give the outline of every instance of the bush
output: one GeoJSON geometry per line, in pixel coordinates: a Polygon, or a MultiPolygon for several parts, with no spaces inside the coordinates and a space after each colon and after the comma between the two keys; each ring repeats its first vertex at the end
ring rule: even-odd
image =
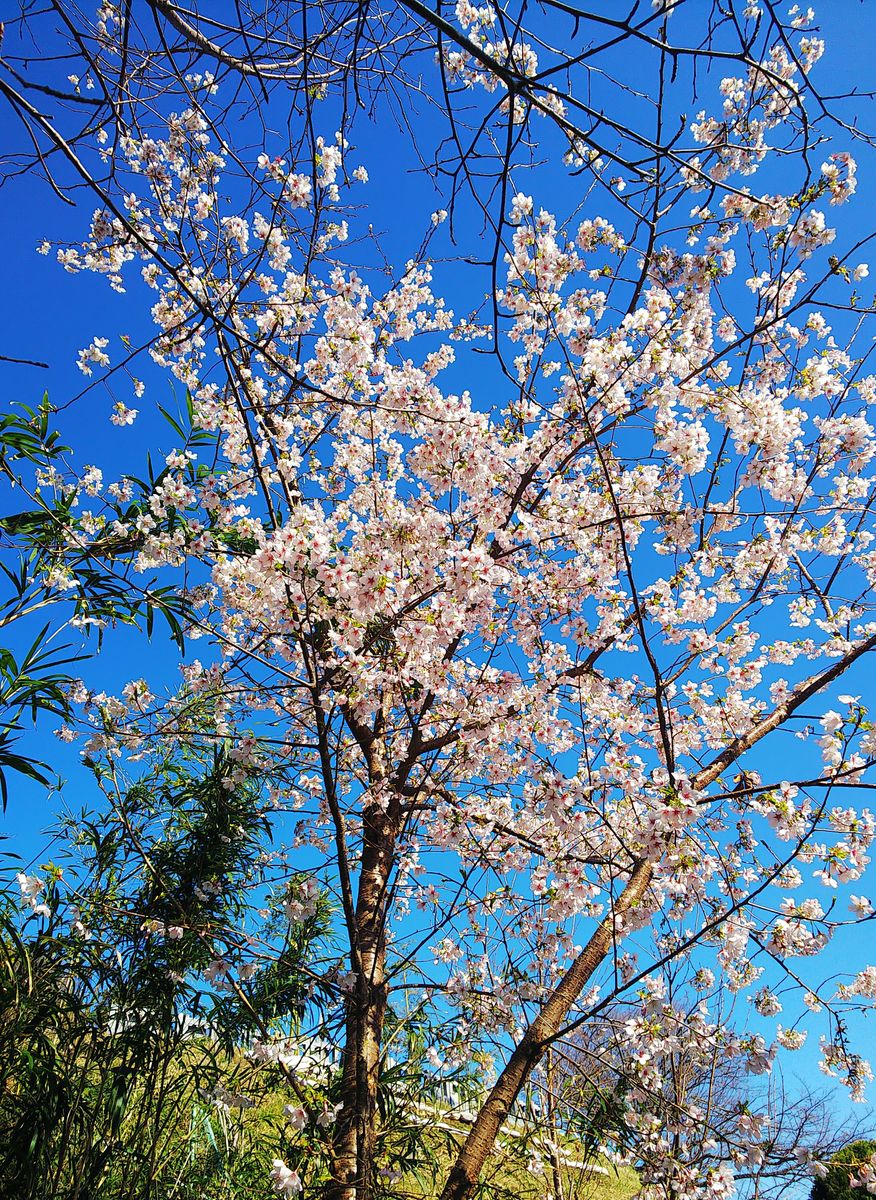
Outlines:
{"type": "Polygon", "coordinates": [[[870,1194],[864,1187],[851,1187],[849,1181],[859,1167],[869,1159],[876,1151],[876,1141],[860,1140],[851,1143],[832,1156],[826,1177],[815,1180],[811,1195],[811,1200],[868,1200],[870,1194]]]}

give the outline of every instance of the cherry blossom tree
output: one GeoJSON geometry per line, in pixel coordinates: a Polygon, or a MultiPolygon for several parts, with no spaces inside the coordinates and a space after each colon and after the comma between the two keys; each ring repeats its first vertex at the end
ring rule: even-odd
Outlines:
{"type": "MultiPolygon", "coordinates": [[[[394,1194],[398,1174],[384,1130],[388,1074],[406,1021],[431,1013],[433,1075],[478,1064],[486,1084],[473,1122],[437,1192],[446,1200],[470,1196],[521,1095],[545,1083],[545,1053],[627,1003],[623,1136],[606,1127],[601,1148],[638,1164],[646,1196],[728,1196],[737,1164],[756,1161],[765,1132],[749,1114],[730,1131],[684,1089],[667,1100],[660,1067],[679,1055],[692,1069],[721,1057],[760,1077],[820,1024],[822,1068],[860,1098],[871,1073],[849,1033],[848,1014],[876,999],[876,968],[862,961],[826,983],[817,956],[874,912],[861,884],[876,823],[863,802],[876,752],[862,681],[875,646],[871,307],[865,249],[842,216],[869,143],[843,97],[817,83],[823,47],[811,12],[760,5],[637,4],[624,19],[550,2],[533,23],[525,6],[286,5],[222,19],[160,1],[86,16],[60,5],[7,27],[2,90],[33,140],[19,161],[62,192],[84,184],[99,205],[80,241],[42,243],[67,272],[104,275],[111,291],[147,296],[155,332],[117,358],[107,325],[78,356],[84,378],[113,388],[112,422],[133,425],[157,369],[185,388],[188,404],[161,472],[144,482],[88,471],[33,481],[68,496],[67,547],[179,581],[204,651],[182,663],[179,687],[133,678],[117,698],[80,686],[81,720],[64,726],[104,778],[178,748],[227,744],[240,781],[259,775],[287,845],[286,918],[306,917],[317,886],[333,896],[344,958],[319,976],[335,999],[338,1107],[295,1108],[302,1153],[276,1161],[274,1190],[347,1200],[394,1194]],[[403,166],[420,163],[439,191],[435,212],[416,213],[416,253],[373,228],[399,214],[375,180],[393,167],[357,150],[358,108],[368,102],[387,125],[403,166]],[[45,27],[38,70],[27,40],[45,27]],[[721,1005],[738,996],[735,1023],[721,1005]]],[[[247,969],[248,931],[205,968],[210,985],[233,987],[247,969]]],[[[181,937],[210,938],[194,919],[181,937]]]]}
{"type": "MultiPolygon", "coordinates": [[[[694,1120],[688,1136],[687,1158],[700,1158],[699,1168],[703,1173],[729,1159],[739,1192],[760,1197],[787,1195],[791,1191],[808,1192],[812,1187],[812,1161],[823,1167],[865,1135],[869,1126],[867,1110],[856,1119],[842,1120],[830,1091],[805,1089],[784,1078],[779,1065],[760,1076],[753,1076],[744,1056],[726,1057],[721,1039],[708,1039],[703,1045],[684,1037],[663,1039],[649,1058],[647,1074],[640,1071],[641,1038],[630,1036],[630,1024],[641,1020],[638,996],[632,1003],[602,1014],[601,1021],[582,1024],[576,1033],[551,1047],[540,1070],[545,1077],[544,1093],[560,1111],[564,1106],[581,1141],[591,1138],[598,1144],[607,1128],[632,1143],[637,1136],[634,1122],[628,1127],[623,1115],[630,1104],[632,1080],[647,1111],[666,1114],[674,1124],[680,1111],[694,1120]]],[[[670,966],[663,975],[677,1012],[683,1008],[684,987],[675,996],[675,971],[670,966]]],[[[728,1019],[733,997],[715,995],[711,1005],[719,1019],[728,1019]]],[[[558,1197],[565,1194],[561,1185],[553,1190],[558,1197]]],[[[686,999],[688,1013],[696,1004],[686,999]]],[[[763,992],[755,1001],[763,1008],[763,992]]]]}

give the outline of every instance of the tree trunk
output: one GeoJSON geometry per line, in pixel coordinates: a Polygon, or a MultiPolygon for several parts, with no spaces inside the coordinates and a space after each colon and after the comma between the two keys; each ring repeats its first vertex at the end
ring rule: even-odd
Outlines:
{"type": "Polygon", "coordinates": [[[615,942],[614,919],[635,906],[644,895],[651,880],[652,869],[650,863],[640,862],[633,871],[626,887],[612,911],[602,922],[528,1028],[496,1082],[479,1113],[449,1175],[439,1200],[467,1200],[522,1087],[554,1038],[558,1035],[569,1012],[594,972],[606,957],[615,942]]]}
{"type": "Polygon", "coordinates": [[[351,931],[352,961],[356,976],[347,1007],[343,1061],[343,1085],[342,1106],[336,1121],[332,1178],[326,1190],[326,1200],[371,1200],[375,1193],[375,1153],[378,1085],[383,1028],[387,1004],[386,959],[386,908],[398,826],[397,815],[372,804],[364,813],[362,865],[355,914],[355,928],[351,931]]]}
{"type": "Polygon", "coordinates": [[[545,1094],[547,1118],[549,1133],[549,1156],[551,1169],[553,1193],[552,1200],[564,1200],[561,1165],[558,1147],[558,1125],[556,1113],[557,1108],[555,1086],[554,1056],[549,1046],[545,1056],[545,1094]]]}

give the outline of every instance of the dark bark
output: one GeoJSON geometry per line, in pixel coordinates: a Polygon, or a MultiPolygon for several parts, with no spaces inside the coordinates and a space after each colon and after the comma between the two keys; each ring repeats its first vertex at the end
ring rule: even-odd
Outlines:
{"type": "Polygon", "coordinates": [[[371,1200],[375,1193],[374,1167],[378,1116],[377,1102],[383,1029],[387,1005],[386,954],[386,910],[398,828],[397,806],[390,805],[389,812],[374,804],[364,811],[362,864],[356,905],[354,934],[356,979],[347,1007],[343,1069],[342,1107],[336,1121],[333,1177],[326,1191],[326,1200],[371,1200]]]}

